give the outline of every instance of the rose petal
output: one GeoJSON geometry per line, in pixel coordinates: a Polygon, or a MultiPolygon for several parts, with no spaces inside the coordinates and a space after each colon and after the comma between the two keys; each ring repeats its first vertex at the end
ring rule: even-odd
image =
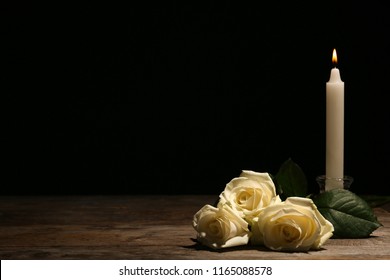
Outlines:
{"type": "Polygon", "coordinates": [[[225,205],[219,208],[214,207],[210,205],[205,205],[194,215],[193,222],[193,226],[197,233],[197,238],[199,242],[211,248],[217,249],[247,244],[250,237],[250,232],[248,227],[248,223],[229,207],[225,205]]]}
{"type": "Polygon", "coordinates": [[[307,198],[291,197],[282,202],[277,202],[265,208],[257,218],[253,220],[252,230],[253,234],[250,241],[255,244],[263,244],[273,250],[300,251],[306,251],[310,249],[319,249],[325,241],[329,239],[332,235],[333,227],[319,212],[312,200],[307,198]]]}

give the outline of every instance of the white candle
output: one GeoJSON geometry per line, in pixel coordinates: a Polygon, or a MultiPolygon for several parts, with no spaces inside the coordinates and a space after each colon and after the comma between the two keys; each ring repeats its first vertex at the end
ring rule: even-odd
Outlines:
{"type": "MultiPolygon", "coordinates": [[[[339,69],[335,66],[331,71],[329,82],[326,83],[326,178],[329,178],[325,182],[325,190],[330,190],[336,188],[343,188],[343,180],[329,180],[332,179],[343,179],[344,138],[344,84],[341,79],[339,69]]],[[[337,62],[337,56],[335,48],[333,51],[332,61],[336,66],[337,62]]]]}

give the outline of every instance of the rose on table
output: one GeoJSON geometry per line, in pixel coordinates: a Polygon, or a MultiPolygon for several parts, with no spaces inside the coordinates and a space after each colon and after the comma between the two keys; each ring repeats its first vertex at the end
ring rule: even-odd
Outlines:
{"type": "Polygon", "coordinates": [[[335,190],[321,195],[312,199],[307,197],[306,179],[302,171],[290,158],[282,166],[274,179],[269,174],[245,170],[237,177],[231,180],[220,195],[216,207],[211,205],[205,205],[194,215],[192,224],[197,233],[197,242],[214,249],[219,249],[250,244],[255,245],[263,245],[272,250],[281,251],[304,251],[320,249],[326,241],[336,233],[338,236],[355,238],[368,236],[371,232],[380,226],[369,206],[361,199],[349,191],[343,190],[335,190]],[[347,207],[334,202],[339,199],[349,202],[347,207]],[[344,225],[353,224],[359,231],[346,227],[344,225]],[[337,211],[339,215],[332,215],[332,211],[337,211]],[[360,211],[356,212],[356,205],[360,211]],[[328,220],[324,217],[329,217],[332,221],[328,220]],[[285,200],[280,199],[280,194],[285,200]],[[317,209],[317,203],[321,208],[317,209]],[[274,180],[278,183],[276,187],[274,180]]]}

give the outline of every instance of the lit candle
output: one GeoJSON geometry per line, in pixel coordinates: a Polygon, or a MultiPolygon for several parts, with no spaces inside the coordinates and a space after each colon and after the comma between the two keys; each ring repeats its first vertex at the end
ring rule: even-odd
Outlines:
{"type": "Polygon", "coordinates": [[[332,61],[335,67],[331,71],[330,78],[326,85],[326,178],[329,178],[325,182],[325,190],[330,190],[336,188],[343,188],[343,168],[344,146],[344,83],[341,79],[339,70],[336,66],[337,62],[337,56],[335,48],[333,51],[332,61]],[[341,179],[339,180],[329,180],[331,179],[341,179]]]}

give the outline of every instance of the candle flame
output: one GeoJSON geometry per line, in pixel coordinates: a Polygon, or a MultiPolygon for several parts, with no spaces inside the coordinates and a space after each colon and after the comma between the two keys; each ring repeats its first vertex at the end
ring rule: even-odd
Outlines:
{"type": "Polygon", "coordinates": [[[333,65],[336,65],[337,63],[337,56],[336,49],[333,49],[332,60],[333,65]]]}

